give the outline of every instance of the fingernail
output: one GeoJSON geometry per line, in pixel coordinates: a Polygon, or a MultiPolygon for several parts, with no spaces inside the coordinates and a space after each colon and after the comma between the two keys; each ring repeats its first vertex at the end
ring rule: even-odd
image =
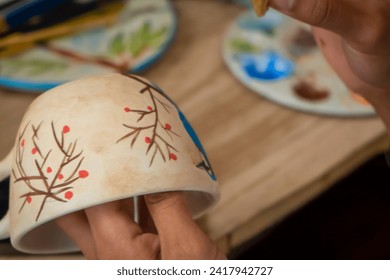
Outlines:
{"type": "Polygon", "coordinates": [[[296,0],[272,0],[271,3],[275,6],[273,7],[278,8],[282,10],[286,10],[286,11],[290,10],[294,7],[296,0]]]}

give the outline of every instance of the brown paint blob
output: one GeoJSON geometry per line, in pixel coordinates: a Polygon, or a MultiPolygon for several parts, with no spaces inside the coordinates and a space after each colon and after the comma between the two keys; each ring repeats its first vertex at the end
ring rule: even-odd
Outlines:
{"type": "Polygon", "coordinates": [[[311,101],[320,101],[327,98],[330,94],[328,90],[315,88],[313,85],[306,81],[300,81],[300,82],[295,85],[294,85],[293,89],[295,93],[296,94],[300,97],[306,100],[311,101]]]}

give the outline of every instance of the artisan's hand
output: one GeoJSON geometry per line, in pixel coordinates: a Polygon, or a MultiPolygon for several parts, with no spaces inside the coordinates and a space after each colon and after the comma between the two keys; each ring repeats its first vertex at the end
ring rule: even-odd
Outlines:
{"type": "Polygon", "coordinates": [[[219,251],[217,247],[202,231],[193,220],[182,193],[176,192],[147,195],[141,204],[141,212],[147,211],[147,215],[142,216],[139,225],[133,221],[133,210],[132,199],[109,203],[89,208],[57,219],[57,223],[78,245],[87,259],[225,259],[224,255],[219,251]]]}
{"type": "Polygon", "coordinates": [[[375,103],[377,98],[381,99],[384,95],[390,97],[390,0],[384,0],[270,0],[270,6],[287,15],[314,26],[313,30],[318,44],[329,62],[348,87],[353,91],[361,94],[371,101],[375,103]]]}

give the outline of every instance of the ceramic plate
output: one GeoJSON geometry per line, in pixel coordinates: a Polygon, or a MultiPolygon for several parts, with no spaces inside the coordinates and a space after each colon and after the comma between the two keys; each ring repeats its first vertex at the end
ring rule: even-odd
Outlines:
{"type": "Polygon", "coordinates": [[[295,109],[307,112],[336,116],[370,116],[375,114],[373,108],[361,97],[349,91],[327,63],[318,49],[310,32],[309,27],[286,17],[270,9],[264,18],[257,18],[252,11],[246,12],[240,16],[228,30],[223,45],[223,54],[225,62],[230,70],[242,83],[260,95],[279,104],[295,109]]]}
{"type": "Polygon", "coordinates": [[[135,73],[145,69],[158,59],[168,47],[174,36],[176,29],[176,17],[169,0],[131,0],[123,9],[116,23],[107,27],[94,28],[83,32],[53,40],[42,46],[34,48],[20,54],[0,60],[0,86],[30,91],[44,91],[60,84],[86,75],[111,72],[128,72],[135,73]]]}

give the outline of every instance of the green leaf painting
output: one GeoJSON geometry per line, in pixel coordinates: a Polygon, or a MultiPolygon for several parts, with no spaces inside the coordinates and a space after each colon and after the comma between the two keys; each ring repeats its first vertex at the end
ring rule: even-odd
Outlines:
{"type": "Polygon", "coordinates": [[[9,75],[13,75],[17,72],[21,72],[25,73],[30,76],[35,76],[43,74],[49,72],[53,73],[53,72],[65,70],[69,66],[64,62],[44,59],[34,58],[30,59],[26,58],[24,59],[8,59],[1,61],[0,66],[2,70],[2,74],[9,75]]]}
{"type": "Polygon", "coordinates": [[[118,55],[124,52],[125,50],[124,37],[122,33],[119,33],[111,40],[110,45],[110,50],[113,54],[118,55]]]}
{"type": "Polygon", "coordinates": [[[150,22],[144,22],[139,29],[131,33],[126,36],[122,32],[117,34],[113,37],[109,43],[109,50],[111,54],[118,55],[127,52],[133,57],[139,56],[142,52],[149,48],[158,48],[162,43],[167,33],[167,29],[165,26],[160,28],[156,30],[153,30],[150,22]]]}
{"type": "Polygon", "coordinates": [[[257,46],[243,39],[239,38],[233,38],[231,42],[231,48],[232,48],[234,52],[249,53],[253,53],[261,51],[259,50],[261,49],[257,46]]]}

